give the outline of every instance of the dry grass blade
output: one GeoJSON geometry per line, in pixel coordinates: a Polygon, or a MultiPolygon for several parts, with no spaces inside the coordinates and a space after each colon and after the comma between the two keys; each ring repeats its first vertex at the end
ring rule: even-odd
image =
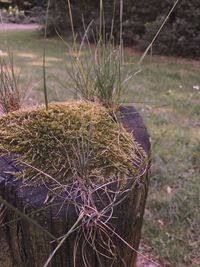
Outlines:
{"type": "Polygon", "coordinates": [[[146,56],[149,50],[152,49],[152,46],[159,35],[161,31],[165,25],[171,14],[174,10],[179,2],[179,0],[176,0],[173,5],[172,7],[165,18],[158,30],[155,35],[151,42],[146,49],[139,61],[138,64],[141,64],[144,59],[146,56]]]}
{"type": "Polygon", "coordinates": [[[48,18],[49,12],[51,1],[52,0],[48,0],[47,5],[45,21],[44,34],[44,40],[43,57],[43,83],[44,97],[46,110],[48,110],[48,97],[47,90],[46,73],[46,40],[47,34],[48,18]]]}
{"type": "Polygon", "coordinates": [[[113,234],[121,240],[127,247],[135,252],[145,259],[149,262],[154,264],[155,266],[160,267],[160,264],[159,264],[145,256],[145,255],[141,253],[135,249],[127,242],[118,234],[117,235],[116,231],[112,230],[108,225],[103,223],[104,227],[113,234]]]}
{"type": "Polygon", "coordinates": [[[3,225],[5,213],[6,209],[4,205],[2,204],[0,204],[0,227],[3,225]]]}
{"type": "Polygon", "coordinates": [[[61,240],[54,250],[51,254],[46,262],[43,267],[47,267],[50,263],[55,254],[59,249],[62,245],[72,232],[74,232],[81,221],[83,217],[83,213],[82,215],[81,213],[77,220],[66,234],[61,240]]]}
{"type": "Polygon", "coordinates": [[[18,215],[23,219],[24,219],[38,228],[43,232],[51,239],[56,240],[56,237],[53,235],[48,231],[29,216],[22,212],[17,208],[16,208],[5,200],[0,196],[0,201],[1,205],[2,205],[16,213],[18,215]]]}

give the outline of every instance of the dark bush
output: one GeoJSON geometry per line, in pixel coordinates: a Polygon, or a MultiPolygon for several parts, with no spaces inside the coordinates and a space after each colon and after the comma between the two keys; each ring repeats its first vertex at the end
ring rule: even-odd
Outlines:
{"type": "MultiPolygon", "coordinates": [[[[175,10],[160,34],[154,44],[154,51],[161,54],[174,55],[192,57],[200,57],[200,4],[200,0],[193,0],[189,1],[185,0],[182,0],[175,10]]],[[[145,33],[142,35],[139,43],[141,48],[146,47],[152,39],[156,33],[164,18],[164,15],[157,14],[155,21],[145,24],[145,33]]]]}
{"type": "MultiPolygon", "coordinates": [[[[200,51],[199,47],[200,39],[200,0],[181,0],[165,25],[154,45],[154,52],[164,54],[194,57],[200,57],[200,51]]],[[[125,44],[138,45],[142,49],[146,48],[157,31],[160,25],[175,1],[171,0],[159,1],[161,0],[135,0],[134,2],[131,0],[124,0],[123,17],[123,38],[125,44]]],[[[86,25],[88,25],[93,19],[93,29],[96,29],[99,25],[99,0],[71,0],[72,9],[74,21],[75,31],[78,33],[83,33],[83,18],[86,25]]],[[[56,34],[55,28],[59,33],[64,34],[69,33],[71,30],[70,22],[68,12],[67,0],[53,0],[51,8],[48,30],[48,34],[56,34]]],[[[109,33],[112,22],[113,14],[113,6],[114,0],[104,0],[104,12],[106,24],[106,32],[109,33]]],[[[119,8],[120,0],[116,0],[115,25],[113,33],[117,41],[119,37],[119,28],[120,23],[119,8]]]]}
{"type": "MultiPolygon", "coordinates": [[[[156,11],[160,9],[162,5],[161,1],[156,0],[142,1],[136,0],[133,5],[132,0],[125,0],[123,10],[123,38],[125,43],[130,44],[136,44],[141,36],[145,31],[145,21],[153,21],[156,17],[157,13],[156,11]]],[[[78,0],[76,1],[71,1],[71,4],[74,22],[75,29],[77,33],[83,32],[83,18],[86,25],[88,25],[94,19],[93,28],[94,29],[99,26],[99,0],[78,0]]],[[[50,34],[55,34],[55,28],[62,33],[66,33],[71,29],[68,11],[67,0],[54,0],[51,6],[50,18],[50,22],[48,28],[50,34]]],[[[111,24],[112,24],[114,4],[114,0],[108,0],[104,2],[104,13],[107,33],[110,33],[111,24]]],[[[120,1],[116,0],[116,10],[114,18],[115,24],[114,31],[113,33],[117,40],[119,36],[120,20],[120,1]]]]}

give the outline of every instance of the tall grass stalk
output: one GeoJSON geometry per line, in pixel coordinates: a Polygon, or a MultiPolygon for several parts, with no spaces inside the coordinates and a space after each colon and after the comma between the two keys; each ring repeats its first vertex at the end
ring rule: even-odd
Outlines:
{"type": "Polygon", "coordinates": [[[16,208],[11,204],[9,203],[0,196],[0,203],[6,207],[8,209],[12,211],[18,215],[20,216],[20,218],[24,219],[28,222],[32,224],[38,228],[47,235],[50,239],[55,240],[56,240],[56,237],[52,234],[39,224],[38,223],[38,222],[33,219],[29,216],[23,212],[22,212],[17,208],[16,208]]]}
{"type": "Polygon", "coordinates": [[[77,53],[77,47],[76,36],[74,26],[73,17],[72,13],[71,4],[70,0],[67,0],[68,4],[68,8],[70,19],[71,28],[72,32],[73,39],[74,49],[75,53],[77,53]]]}
{"type": "Polygon", "coordinates": [[[56,253],[66,240],[74,231],[76,231],[78,226],[81,222],[83,218],[84,214],[82,213],[81,213],[74,224],[72,226],[69,230],[64,236],[56,247],[47,260],[43,267],[47,267],[50,263],[52,259],[56,253]]]}
{"type": "Polygon", "coordinates": [[[120,1],[120,14],[119,12],[120,20],[120,37],[119,44],[115,45],[113,38],[114,19],[116,10],[116,0],[114,1],[113,10],[113,16],[111,26],[111,30],[108,39],[106,36],[106,27],[105,23],[103,1],[100,0],[99,5],[100,12],[99,17],[100,19],[99,32],[92,35],[98,37],[94,39],[94,47],[89,43],[88,32],[91,31],[92,21],[87,27],[85,24],[83,18],[83,26],[85,31],[80,46],[76,40],[71,7],[70,0],[68,0],[68,4],[71,27],[73,38],[73,48],[71,51],[71,67],[66,69],[76,91],[80,97],[90,101],[97,101],[108,107],[116,107],[120,104],[124,83],[128,81],[127,76],[123,78],[125,67],[123,63],[123,51],[122,28],[123,0],[120,1]],[[87,56],[82,56],[83,49],[87,51],[87,56]]]}
{"type": "Polygon", "coordinates": [[[114,39],[113,38],[113,34],[114,28],[115,19],[113,18],[115,18],[116,10],[116,0],[114,0],[113,5],[113,9],[112,20],[110,34],[110,40],[114,39]]]}
{"type": "Polygon", "coordinates": [[[49,12],[51,1],[52,0],[48,0],[47,5],[45,21],[44,34],[44,40],[43,57],[43,83],[44,97],[46,110],[48,110],[48,98],[47,89],[46,72],[46,46],[47,30],[48,22],[49,12]]]}
{"type": "Polygon", "coordinates": [[[138,64],[141,64],[142,62],[146,56],[148,52],[152,47],[153,44],[159,35],[161,31],[165,25],[170,16],[176,7],[179,2],[179,0],[176,0],[174,4],[166,16],[158,30],[155,35],[151,42],[146,49],[139,61],[138,64]]]}

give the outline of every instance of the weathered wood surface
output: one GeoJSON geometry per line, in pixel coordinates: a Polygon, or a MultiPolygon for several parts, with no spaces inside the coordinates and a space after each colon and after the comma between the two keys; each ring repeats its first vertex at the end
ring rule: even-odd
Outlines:
{"type": "MultiPolygon", "coordinates": [[[[0,160],[0,196],[16,208],[27,214],[34,213],[31,217],[54,236],[58,238],[67,232],[77,219],[77,215],[74,207],[75,206],[63,201],[69,197],[67,192],[60,197],[56,198],[45,210],[41,209],[46,198],[48,190],[43,186],[35,188],[26,187],[22,187],[20,181],[15,181],[11,173],[16,170],[16,166],[12,162],[11,157],[2,157],[0,160]]],[[[56,242],[52,242],[51,238],[37,227],[25,219],[22,219],[17,213],[12,210],[7,208],[3,223],[10,222],[3,227],[3,230],[9,246],[9,250],[12,258],[13,266],[20,267],[42,267],[50,254],[56,246],[56,242]]],[[[149,183],[148,170],[123,201],[115,207],[110,221],[109,226],[133,247],[137,250],[139,245],[142,223],[149,183]]],[[[125,245],[115,234],[111,236],[112,240],[115,244],[119,255],[114,263],[110,259],[103,257],[98,258],[91,245],[83,243],[85,239],[81,234],[81,230],[78,234],[80,238],[75,260],[76,266],[73,260],[74,246],[77,237],[77,230],[65,242],[53,258],[49,266],[54,267],[80,267],[84,266],[84,262],[82,254],[82,248],[84,247],[91,267],[108,267],[112,266],[117,267],[130,267],[135,266],[136,258],[136,253],[125,245]]],[[[122,121],[127,131],[134,132],[134,136],[148,154],[150,153],[150,144],[147,130],[140,115],[134,107],[123,107],[121,110],[124,116],[122,121]]],[[[97,201],[96,206],[106,206],[108,202],[105,196],[103,202],[97,201]]],[[[95,242],[98,243],[99,236],[98,232],[95,237],[95,242]]],[[[103,253],[103,249],[98,249],[103,253]]]]}

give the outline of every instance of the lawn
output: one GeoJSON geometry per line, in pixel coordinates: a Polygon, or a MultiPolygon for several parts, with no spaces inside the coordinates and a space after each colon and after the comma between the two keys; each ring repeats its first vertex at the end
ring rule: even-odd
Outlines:
{"type": "MultiPolygon", "coordinates": [[[[151,182],[144,223],[142,243],[149,247],[155,258],[164,266],[180,267],[185,266],[200,266],[199,250],[200,244],[200,188],[199,184],[200,172],[200,74],[200,62],[190,60],[155,56],[146,58],[141,66],[136,65],[140,55],[130,48],[126,50],[125,56],[129,62],[131,70],[137,73],[127,86],[123,101],[128,104],[134,104],[143,116],[151,136],[152,146],[152,159],[151,182]]],[[[15,66],[21,72],[21,85],[26,91],[25,104],[31,105],[43,102],[42,64],[43,44],[42,38],[38,37],[35,32],[27,31],[18,31],[16,32],[0,32],[0,55],[6,55],[8,46],[14,55],[15,66]]],[[[47,81],[49,101],[62,101],[74,98],[70,88],[66,86],[68,79],[65,68],[70,64],[70,57],[66,46],[60,39],[49,39],[47,43],[46,57],[47,67],[47,81]]]]}

